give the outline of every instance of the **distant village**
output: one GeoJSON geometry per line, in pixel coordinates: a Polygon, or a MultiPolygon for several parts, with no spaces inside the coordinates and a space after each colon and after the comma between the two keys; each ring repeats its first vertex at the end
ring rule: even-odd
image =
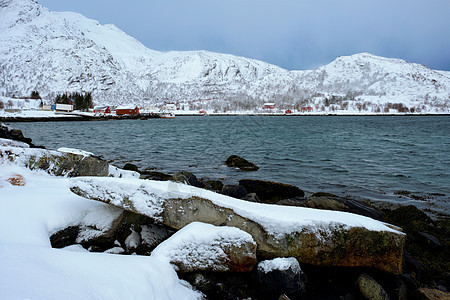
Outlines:
{"type": "MultiPolygon", "coordinates": [[[[129,105],[115,106],[111,105],[95,106],[89,111],[97,115],[135,115],[151,113],[159,114],[163,117],[167,115],[207,115],[213,113],[203,109],[193,111],[189,109],[189,106],[186,102],[181,105],[174,103],[166,103],[159,106],[150,106],[140,107],[133,105],[129,105]]],[[[298,111],[289,109],[278,109],[275,103],[268,102],[263,104],[263,106],[255,110],[256,113],[275,114],[283,114],[290,115],[288,114],[298,113],[298,111]]],[[[43,106],[43,110],[53,110],[57,112],[65,112],[69,113],[74,111],[74,104],[61,104],[57,103],[50,106],[43,106]]],[[[314,111],[312,106],[306,106],[301,108],[302,113],[314,111]]]]}
{"type": "MultiPolygon", "coordinates": [[[[237,110],[235,111],[219,112],[202,108],[201,103],[178,102],[174,103],[166,102],[154,105],[141,106],[135,105],[101,105],[93,106],[92,102],[88,105],[84,104],[80,105],[78,98],[75,100],[66,96],[56,99],[56,103],[51,103],[55,101],[42,100],[37,93],[32,92],[32,97],[10,98],[0,97],[0,111],[7,113],[19,113],[23,111],[35,111],[52,112],[56,114],[77,115],[101,117],[141,117],[173,118],[177,115],[199,115],[197,116],[212,115],[259,114],[266,115],[290,115],[302,113],[309,113],[314,111],[313,106],[302,106],[300,110],[279,108],[274,102],[269,102],[265,103],[259,107],[247,111],[237,110]]],[[[211,99],[202,99],[204,103],[211,99]]]]}

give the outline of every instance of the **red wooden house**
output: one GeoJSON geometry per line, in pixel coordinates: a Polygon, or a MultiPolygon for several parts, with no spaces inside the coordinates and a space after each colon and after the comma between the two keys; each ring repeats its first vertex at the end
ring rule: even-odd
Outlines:
{"type": "Polygon", "coordinates": [[[110,114],[111,112],[111,110],[109,106],[95,106],[94,109],[94,113],[110,114]]]}
{"type": "Polygon", "coordinates": [[[136,106],[120,106],[116,108],[116,115],[135,115],[139,114],[139,108],[136,106]]]}

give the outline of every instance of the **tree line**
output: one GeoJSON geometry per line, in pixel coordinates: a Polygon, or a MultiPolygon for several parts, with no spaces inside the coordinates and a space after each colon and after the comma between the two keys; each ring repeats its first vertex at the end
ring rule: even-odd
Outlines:
{"type": "Polygon", "coordinates": [[[74,92],[74,93],[67,94],[69,93],[58,94],[55,98],[55,103],[60,104],[70,104],[74,105],[74,110],[88,111],[90,109],[88,108],[93,108],[93,104],[92,93],[90,92],[81,94],[83,93],[74,92]]]}

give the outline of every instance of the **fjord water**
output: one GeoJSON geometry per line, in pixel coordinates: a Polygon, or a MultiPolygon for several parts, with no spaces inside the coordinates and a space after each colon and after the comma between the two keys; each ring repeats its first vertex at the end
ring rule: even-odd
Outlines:
{"type": "Polygon", "coordinates": [[[185,170],[193,172],[196,176],[223,180],[227,183],[236,184],[238,179],[249,178],[276,181],[295,185],[309,192],[324,191],[346,196],[385,201],[408,203],[449,214],[450,176],[450,116],[313,116],[303,117],[219,116],[213,117],[177,117],[173,119],[126,120],[97,122],[58,122],[9,124],[9,128],[19,128],[38,145],[43,145],[48,148],[71,147],[93,152],[120,167],[126,162],[132,162],[142,169],[148,169],[169,173],[185,170]],[[225,166],[223,162],[232,154],[241,156],[261,167],[257,172],[246,173],[225,166]],[[393,195],[397,191],[409,191],[421,200],[393,195]]]}

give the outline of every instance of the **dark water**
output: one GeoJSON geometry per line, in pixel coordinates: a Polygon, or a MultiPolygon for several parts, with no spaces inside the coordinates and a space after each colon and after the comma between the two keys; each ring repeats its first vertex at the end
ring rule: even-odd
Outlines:
{"type": "Polygon", "coordinates": [[[349,196],[381,201],[396,201],[413,204],[449,214],[450,176],[450,116],[361,116],[259,117],[244,116],[240,117],[178,117],[174,119],[125,120],[121,121],[87,122],[16,123],[7,125],[11,128],[19,128],[36,143],[48,148],[71,147],[86,150],[102,156],[120,167],[126,162],[132,162],[142,169],[150,168],[169,173],[185,170],[191,171],[199,177],[224,180],[232,184],[243,178],[255,178],[293,184],[309,192],[326,191],[349,196]],[[261,167],[257,172],[245,173],[224,166],[223,162],[231,154],[238,154],[261,167]],[[410,191],[416,199],[400,198],[392,193],[402,190],[410,191]]]}

